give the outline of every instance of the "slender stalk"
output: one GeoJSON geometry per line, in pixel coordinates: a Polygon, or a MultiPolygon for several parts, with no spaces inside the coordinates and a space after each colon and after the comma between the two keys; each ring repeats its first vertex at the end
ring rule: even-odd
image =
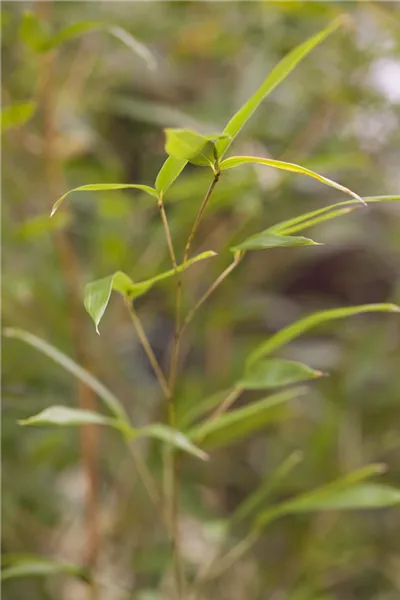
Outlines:
{"type": "Polygon", "coordinates": [[[241,259],[241,255],[237,254],[234,259],[234,260],[221,274],[210,286],[207,290],[194,306],[189,312],[185,318],[183,322],[179,332],[179,336],[182,336],[185,330],[189,324],[192,320],[198,310],[209,297],[229,275],[236,267],[239,263],[241,259]]]}
{"type": "Polygon", "coordinates": [[[183,263],[188,259],[191,247],[191,246],[207,205],[213,191],[220,178],[220,172],[218,169],[214,174],[213,180],[212,181],[203,200],[191,230],[185,247],[184,256],[183,263]]]}
{"type": "Polygon", "coordinates": [[[130,300],[126,300],[125,304],[128,310],[130,317],[138,336],[156,376],[166,398],[170,398],[170,392],[166,378],[155,356],[141,322],[134,309],[130,300]]]}
{"type": "Polygon", "coordinates": [[[172,264],[175,269],[177,268],[176,256],[173,244],[170,230],[169,225],[166,214],[162,195],[160,195],[158,199],[158,206],[160,213],[161,218],[164,228],[168,247],[171,259],[172,264]]]}
{"type": "Polygon", "coordinates": [[[228,395],[206,421],[207,423],[213,421],[218,418],[228,410],[236,400],[243,392],[244,388],[240,386],[235,386],[232,390],[228,395]]]}
{"type": "MultiPolygon", "coordinates": [[[[56,53],[44,53],[39,59],[39,71],[38,92],[43,118],[43,154],[46,186],[52,199],[59,197],[65,189],[62,163],[58,149],[57,139],[59,134],[57,126],[57,100],[55,80],[56,66],[56,53]]],[[[80,300],[81,280],[78,254],[76,249],[66,233],[57,230],[53,235],[53,241],[59,258],[65,284],[68,301],[68,315],[71,326],[73,345],[78,362],[90,371],[90,357],[84,342],[85,316],[80,300]]],[[[81,455],[86,482],[85,511],[85,562],[92,572],[96,567],[100,550],[100,528],[98,514],[98,442],[99,428],[94,425],[88,425],[81,428],[81,455]]],[[[97,403],[93,391],[80,381],[78,385],[78,404],[82,409],[96,410],[97,403]]],[[[50,21],[52,4],[51,0],[45,1],[36,0],[34,8],[39,19],[43,21],[50,21]]],[[[93,582],[89,592],[91,600],[98,600],[98,588],[93,582]]]]}

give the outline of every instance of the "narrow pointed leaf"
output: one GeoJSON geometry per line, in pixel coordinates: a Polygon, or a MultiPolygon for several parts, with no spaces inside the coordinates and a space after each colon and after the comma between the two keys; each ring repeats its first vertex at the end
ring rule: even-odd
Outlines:
{"type": "Polygon", "coordinates": [[[2,555],[2,561],[3,567],[1,571],[1,580],[4,581],[11,579],[30,577],[43,577],[65,573],[87,581],[88,576],[85,568],[69,563],[65,563],[52,560],[33,555],[10,555],[2,555]]]}
{"type": "Polygon", "coordinates": [[[74,426],[92,424],[114,426],[117,422],[117,420],[105,416],[93,411],[73,408],[60,405],[47,408],[36,415],[30,417],[19,421],[19,425],[47,425],[70,426],[74,426]]]}
{"type": "MultiPolygon", "coordinates": [[[[334,508],[335,500],[337,503],[337,508],[342,509],[348,508],[344,504],[342,494],[354,490],[364,481],[382,473],[386,470],[386,465],[379,463],[368,465],[350,473],[314,490],[304,493],[277,506],[269,508],[259,515],[256,521],[256,527],[261,528],[275,519],[285,514],[301,512],[307,512],[334,508]]],[[[359,498],[358,503],[358,508],[366,508],[365,503],[365,497],[363,493],[359,498]]],[[[354,498],[351,506],[347,506],[350,508],[356,508],[354,498]]]]}
{"type": "Polygon", "coordinates": [[[230,248],[231,252],[255,250],[260,250],[281,247],[294,247],[316,245],[321,245],[318,243],[308,238],[297,236],[286,236],[272,233],[268,230],[263,231],[263,232],[253,235],[239,244],[230,248]]]}
{"type": "Polygon", "coordinates": [[[194,257],[175,269],[171,269],[146,280],[139,282],[134,282],[124,273],[120,271],[99,280],[97,280],[86,285],[84,295],[84,304],[87,311],[94,321],[97,333],[99,333],[98,327],[106,309],[113,290],[119,293],[125,298],[132,300],[146,293],[156,284],[164,280],[175,276],[177,272],[182,272],[195,263],[212,257],[217,254],[212,251],[206,251],[194,257]]]}
{"type": "Polygon", "coordinates": [[[400,307],[389,303],[384,303],[380,304],[370,304],[334,309],[318,312],[297,321],[282,329],[260,345],[250,354],[247,364],[252,364],[263,357],[273,352],[312,328],[329,321],[353,316],[364,313],[377,312],[400,312],[400,307]]]}
{"type": "Polygon", "coordinates": [[[27,122],[33,115],[36,109],[36,104],[33,100],[28,102],[12,104],[1,108],[1,132],[5,131],[9,129],[21,126],[27,122]]]}
{"type": "Polygon", "coordinates": [[[53,206],[51,213],[52,217],[66,197],[75,192],[92,191],[109,191],[125,189],[136,189],[140,191],[144,192],[156,198],[158,197],[156,190],[150,186],[138,184],[130,184],[110,183],[108,184],[104,183],[99,184],[89,184],[78,187],[70,190],[58,199],[53,206]]]}
{"type": "Polygon", "coordinates": [[[95,392],[104,402],[110,412],[120,419],[129,424],[129,420],[125,410],[120,400],[97,379],[73,360],[56,348],[44,340],[22,329],[6,328],[3,332],[6,337],[17,339],[33,347],[50,358],[95,392]]]}
{"type": "Polygon", "coordinates": [[[234,512],[233,517],[234,521],[246,519],[250,514],[255,512],[258,508],[265,500],[282,482],[292,471],[299,463],[303,458],[303,452],[296,450],[291,454],[272,472],[265,476],[264,480],[258,489],[245,499],[234,512]]]}
{"type": "Polygon", "coordinates": [[[363,204],[365,204],[364,200],[354,192],[338,183],[304,167],[296,164],[277,160],[248,156],[239,156],[235,157],[231,157],[222,161],[220,165],[221,171],[245,164],[259,164],[286,171],[305,175],[317,180],[326,185],[341,191],[351,196],[363,204]]]}
{"type": "Polygon", "coordinates": [[[330,494],[315,496],[295,500],[286,507],[286,513],[293,513],[308,512],[318,510],[337,510],[366,509],[379,508],[396,505],[400,505],[400,490],[386,485],[369,483],[357,485],[348,489],[339,490],[330,494]]]}
{"type": "Polygon", "coordinates": [[[193,455],[203,460],[208,460],[208,455],[194,444],[188,437],[181,432],[174,429],[166,425],[156,423],[140,430],[140,435],[144,435],[155,438],[167,443],[171,446],[193,455]]]}
{"type": "Polygon", "coordinates": [[[228,134],[229,138],[225,140],[220,140],[217,144],[217,148],[220,156],[223,156],[233,140],[252,115],[256,109],[268,94],[272,92],[275,87],[284,80],[287,76],[308,53],[341,25],[341,19],[336,19],[320,32],[311,37],[294,49],[280,61],[267,77],[259,88],[231,119],[225,128],[223,133],[228,134]]]}
{"type": "Polygon", "coordinates": [[[244,377],[237,384],[246,389],[271,389],[305,380],[314,379],[325,375],[321,371],[315,370],[302,363],[294,361],[279,359],[264,359],[251,364],[246,370],[244,377]]]}
{"type": "Polygon", "coordinates": [[[188,161],[184,159],[178,159],[174,157],[169,156],[164,163],[159,172],[156,179],[155,184],[156,189],[159,194],[164,195],[170,187],[180,174],[186,165],[188,161]]]}
{"type": "Polygon", "coordinates": [[[76,38],[91,31],[104,31],[120,41],[144,61],[150,70],[156,70],[156,61],[154,56],[148,48],[123,28],[119,26],[110,26],[109,24],[97,21],[81,21],[68,26],[57,33],[53,35],[43,35],[34,20],[31,14],[21,30],[24,34],[25,40],[34,51],[42,53],[54,50],[64,43],[76,38]]]}
{"type": "MultiPolygon", "coordinates": [[[[319,221],[314,221],[315,217],[323,216],[331,211],[336,212],[332,209],[338,209],[338,213],[333,216],[339,216],[339,210],[343,207],[356,208],[360,205],[358,200],[348,200],[327,206],[315,210],[281,222],[274,225],[267,230],[273,233],[277,233],[285,235],[301,230],[300,227],[303,228],[303,223],[313,221],[314,224],[319,221]]],[[[383,196],[379,196],[365,197],[364,200],[367,204],[367,205],[387,201],[400,201],[400,195],[385,195],[383,196]]],[[[334,218],[328,215],[328,218],[334,218]]],[[[305,227],[309,225],[304,225],[305,227]]]]}
{"type": "Polygon", "coordinates": [[[291,400],[299,397],[307,391],[305,388],[293,388],[253,403],[245,407],[233,410],[213,420],[207,421],[189,430],[188,435],[194,442],[201,443],[207,446],[221,446],[253,433],[263,428],[267,425],[286,417],[288,413],[284,409],[284,405],[291,400]]]}

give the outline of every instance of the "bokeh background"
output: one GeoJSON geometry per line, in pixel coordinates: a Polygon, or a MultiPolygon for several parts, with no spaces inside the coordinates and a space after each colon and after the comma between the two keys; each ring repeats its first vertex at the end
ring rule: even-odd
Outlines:
{"type": "MultiPolygon", "coordinates": [[[[38,108],[26,125],[6,131],[2,144],[3,326],[20,326],[46,339],[87,366],[119,396],[137,424],[146,424],[163,414],[160,390],[118,298],[113,298],[97,337],[88,315],[81,310],[84,283],[122,269],[138,281],[169,267],[168,250],[156,207],[142,194],[118,191],[77,195],[53,221],[48,218],[51,205],[62,192],[85,183],[131,182],[152,184],[165,158],[163,128],[168,126],[218,132],[286,53],[342,11],[351,17],[349,25],[314,50],[261,106],[235,142],[234,153],[277,157],[312,168],[367,196],[400,192],[400,5],[394,2],[61,2],[4,2],[2,8],[2,95],[4,104],[36,99],[38,108]],[[23,10],[32,10],[55,31],[78,21],[91,20],[122,26],[148,47],[156,58],[157,68],[151,71],[138,55],[103,31],[90,33],[61,45],[51,59],[33,52],[20,30],[23,10]]],[[[400,329],[396,315],[373,315],[342,321],[299,339],[281,354],[331,373],[311,386],[305,398],[293,403],[285,420],[212,450],[212,459],[206,466],[186,458],[181,465],[181,524],[186,567],[195,570],[220,547],[229,548],[246,536],[246,522],[226,528],[232,511],[293,451],[302,451],[303,459],[269,499],[273,503],[373,461],[387,464],[386,482],[400,484],[400,329]]],[[[316,226],[310,234],[325,246],[252,253],[197,314],[183,343],[178,399],[182,412],[212,393],[230,386],[249,350],[270,333],[313,310],[369,302],[399,301],[400,212],[396,202],[387,202],[316,226]]],[[[79,563],[85,560],[87,484],[79,430],[19,427],[16,421],[53,404],[77,405],[77,382],[50,360],[17,341],[3,341],[2,451],[3,457],[2,544],[5,553],[34,553],[79,563]]],[[[204,598],[225,600],[395,600],[400,597],[400,515],[396,508],[371,512],[329,513],[284,518],[269,528],[260,542],[229,571],[206,589],[204,598]]],[[[98,450],[98,523],[101,533],[95,552],[103,583],[101,599],[164,600],[170,574],[170,550],[118,436],[103,429],[98,450]]],[[[345,198],[315,181],[262,168],[244,167],[224,175],[210,203],[195,244],[197,251],[214,249],[220,256],[195,266],[185,277],[184,307],[188,309],[229,262],[228,245],[281,220],[345,198]]],[[[189,165],[167,195],[167,211],[175,243],[180,252],[209,181],[209,171],[189,165]]],[[[175,287],[173,279],[144,296],[137,307],[160,362],[166,366],[173,325],[175,287]]],[[[89,599],[87,586],[67,577],[5,581],[3,591],[5,600],[89,599]]],[[[159,449],[146,445],[140,448],[155,478],[161,478],[159,449]]]]}

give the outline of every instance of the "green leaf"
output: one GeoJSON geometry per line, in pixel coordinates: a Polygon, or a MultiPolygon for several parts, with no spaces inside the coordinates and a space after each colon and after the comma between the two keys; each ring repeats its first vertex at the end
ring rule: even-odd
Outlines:
{"type": "MultiPolygon", "coordinates": [[[[349,200],[326,206],[321,208],[278,223],[269,228],[268,231],[285,235],[289,233],[293,233],[309,226],[309,223],[315,224],[320,221],[313,218],[323,215],[325,216],[324,213],[334,212],[333,217],[328,214],[327,218],[332,218],[339,215],[339,211],[342,207],[357,208],[359,205],[359,200],[349,200]],[[339,209],[338,211],[332,209],[339,209]]],[[[400,195],[385,195],[383,196],[375,196],[363,198],[367,205],[387,201],[400,201],[400,195]]]]}
{"type": "Polygon", "coordinates": [[[278,359],[266,359],[255,362],[247,368],[244,376],[237,384],[245,389],[271,389],[290,384],[304,380],[314,379],[325,375],[321,371],[315,370],[302,363],[288,360],[278,359]]]}
{"type": "Polygon", "coordinates": [[[27,122],[33,115],[36,109],[36,103],[33,101],[28,101],[30,102],[12,104],[8,106],[2,107],[1,112],[1,132],[5,131],[9,129],[21,126],[27,122]]]}
{"type": "Polygon", "coordinates": [[[298,337],[310,329],[323,323],[364,313],[375,312],[400,312],[400,307],[389,303],[383,303],[379,304],[369,304],[321,311],[299,320],[282,329],[267,340],[259,345],[250,355],[247,362],[248,365],[252,364],[263,357],[283,346],[292,340],[298,337]]]}
{"type": "MultiPolygon", "coordinates": [[[[343,510],[349,508],[378,508],[377,495],[374,491],[369,501],[371,506],[368,506],[368,495],[363,490],[364,484],[360,487],[360,482],[383,473],[387,468],[382,464],[372,464],[361,468],[345,476],[309,492],[304,493],[277,506],[268,509],[259,515],[255,523],[257,528],[261,528],[275,519],[283,515],[320,510],[336,509],[343,510]]],[[[381,496],[382,507],[399,502],[400,498],[398,491],[396,495],[391,493],[384,500],[381,496]]]]}
{"type": "Polygon", "coordinates": [[[47,408],[36,415],[30,417],[17,422],[21,425],[47,425],[70,426],[74,426],[92,424],[112,426],[116,426],[118,422],[116,419],[112,419],[94,411],[72,408],[60,405],[47,408]]]}
{"type": "Polygon", "coordinates": [[[203,460],[208,460],[208,455],[194,444],[188,437],[181,432],[174,429],[166,425],[156,423],[139,430],[139,435],[144,435],[158,439],[178,449],[182,450],[203,460]]]}
{"type": "Polygon", "coordinates": [[[101,279],[87,284],[85,288],[84,299],[85,308],[92,318],[95,324],[97,333],[99,333],[98,326],[108,304],[111,294],[113,290],[119,293],[125,298],[132,300],[146,293],[157,283],[184,271],[192,265],[197,262],[216,256],[216,253],[212,251],[206,251],[190,259],[175,269],[171,269],[144,281],[134,283],[126,274],[120,271],[101,279]]]}
{"type": "Polygon", "coordinates": [[[1,571],[1,580],[3,581],[11,579],[29,577],[45,577],[51,575],[62,574],[62,573],[71,575],[87,581],[88,576],[85,568],[69,563],[58,562],[53,560],[40,557],[33,555],[2,555],[2,563],[4,566],[1,571]]]}
{"type": "Polygon", "coordinates": [[[351,488],[341,490],[331,493],[310,495],[293,501],[286,508],[286,513],[293,513],[308,512],[316,510],[335,510],[366,509],[379,508],[396,505],[400,505],[400,490],[386,485],[369,483],[370,484],[361,484],[351,488]]]}
{"type": "Polygon", "coordinates": [[[338,183],[304,167],[296,164],[270,159],[248,156],[238,156],[236,157],[231,157],[222,161],[220,165],[221,171],[245,164],[259,164],[269,166],[278,169],[305,175],[315,179],[330,187],[337,189],[351,196],[363,204],[365,204],[364,200],[354,192],[338,183]]]}
{"type": "Polygon", "coordinates": [[[253,235],[239,244],[230,248],[230,252],[267,249],[279,247],[294,247],[314,245],[322,245],[310,239],[304,237],[288,236],[280,235],[272,233],[268,230],[266,230],[257,234],[253,235]]]}
{"type": "Polygon", "coordinates": [[[330,23],[327,27],[298,46],[282,59],[267,77],[255,93],[239,110],[231,119],[225,128],[224,133],[228,135],[228,139],[219,141],[217,144],[218,153],[222,157],[236,136],[252,115],[256,109],[264,99],[297,65],[308,53],[341,25],[341,19],[339,18],[330,23]]]}
{"type": "Polygon", "coordinates": [[[281,483],[298,464],[303,458],[303,452],[296,450],[285,459],[273,472],[266,475],[260,487],[241,503],[232,516],[234,521],[246,519],[251,513],[254,513],[261,504],[281,483]]]}
{"type": "Polygon", "coordinates": [[[169,156],[164,163],[159,172],[156,179],[155,183],[155,187],[157,191],[160,195],[164,195],[172,184],[177,178],[186,165],[188,161],[183,159],[179,159],[169,156]]]}
{"type": "Polygon", "coordinates": [[[225,139],[227,136],[223,134],[221,135],[217,134],[205,136],[188,129],[181,129],[165,128],[166,140],[165,150],[167,154],[177,159],[185,160],[200,166],[209,166],[213,168],[213,166],[217,158],[217,153],[215,143],[221,138],[225,139]]]}
{"type": "Polygon", "coordinates": [[[348,208],[337,209],[308,220],[305,220],[296,225],[284,230],[284,235],[295,233],[299,231],[303,231],[305,229],[316,225],[325,221],[345,215],[349,214],[358,207],[346,207],[348,208]]]}
{"type": "Polygon", "coordinates": [[[71,194],[75,192],[88,191],[108,191],[126,189],[137,189],[146,193],[153,197],[157,198],[158,195],[155,189],[151,187],[146,185],[136,184],[125,184],[113,183],[107,184],[101,183],[103,184],[89,184],[78,187],[70,190],[58,199],[53,206],[51,213],[51,216],[53,216],[65,198],[71,194]]]}
{"type": "Polygon", "coordinates": [[[69,357],[47,342],[40,338],[22,329],[11,328],[7,328],[2,332],[6,337],[20,340],[36,349],[50,358],[95,392],[103,401],[112,414],[129,424],[129,419],[123,406],[119,399],[98,380],[69,357]]]}
{"type": "Polygon", "coordinates": [[[287,415],[286,411],[282,410],[287,402],[302,395],[307,391],[306,388],[293,388],[273,395],[244,407],[230,411],[217,418],[205,422],[189,430],[188,435],[195,443],[201,441],[204,445],[211,446],[216,446],[223,445],[264,428],[266,425],[286,417],[287,415]]]}
{"type": "Polygon", "coordinates": [[[133,286],[133,281],[124,273],[119,271],[111,275],[87,284],[84,293],[84,304],[85,308],[94,321],[97,333],[99,334],[98,324],[103,316],[108,304],[112,290],[119,292],[125,298],[129,297],[129,294],[133,286]]]}
{"type": "Polygon", "coordinates": [[[40,52],[42,48],[50,38],[50,33],[47,23],[41,20],[31,11],[24,11],[21,21],[19,35],[21,39],[28,47],[33,52],[40,52]]]}
{"type": "Polygon", "coordinates": [[[51,51],[57,48],[64,43],[91,31],[104,31],[120,41],[142,59],[150,70],[155,70],[156,66],[155,57],[147,47],[124,29],[120,27],[97,21],[81,21],[68,26],[52,36],[43,22],[37,18],[35,14],[31,12],[26,12],[23,17],[20,30],[20,34],[21,38],[33,52],[43,53],[51,51]]]}

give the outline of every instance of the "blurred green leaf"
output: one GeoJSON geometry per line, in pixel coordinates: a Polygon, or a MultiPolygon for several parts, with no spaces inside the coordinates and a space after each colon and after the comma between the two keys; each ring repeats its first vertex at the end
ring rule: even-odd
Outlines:
{"type": "Polygon", "coordinates": [[[212,251],[206,251],[190,259],[175,269],[171,269],[146,280],[134,283],[126,274],[120,271],[101,279],[87,284],[85,288],[84,299],[85,308],[92,318],[95,324],[97,333],[99,333],[98,326],[108,304],[111,294],[113,290],[119,293],[125,298],[132,300],[146,293],[157,283],[174,276],[178,273],[182,272],[197,262],[216,256],[216,253],[212,251]]]}
{"type": "Polygon", "coordinates": [[[39,237],[52,231],[64,229],[71,223],[71,215],[66,213],[58,213],[51,219],[48,214],[44,215],[39,215],[23,222],[18,229],[18,235],[27,240],[39,238],[39,237]]]}
{"type": "Polygon", "coordinates": [[[169,156],[164,163],[159,172],[156,179],[155,184],[156,189],[159,194],[164,195],[172,184],[177,178],[180,174],[186,165],[188,161],[183,159],[178,159],[174,157],[169,156]]]}
{"type": "Polygon", "coordinates": [[[261,528],[276,518],[286,514],[290,514],[322,510],[340,510],[384,507],[400,503],[400,491],[384,485],[372,484],[359,484],[365,480],[383,473],[386,469],[384,464],[371,464],[357,470],[328,484],[287,501],[277,506],[269,508],[258,516],[255,523],[257,528],[261,528]]]}
{"type": "Polygon", "coordinates": [[[242,520],[246,518],[252,513],[254,513],[261,504],[279,485],[299,463],[303,457],[303,452],[296,450],[285,459],[273,472],[266,475],[263,482],[258,489],[247,497],[239,506],[235,511],[233,515],[233,520],[242,520]]]}
{"type": "Polygon", "coordinates": [[[45,45],[50,38],[50,32],[48,26],[48,24],[38,18],[35,13],[28,11],[24,11],[20,25],[19,35],[21,39],[28,47],[33,52],[40,52],[42,47],[45,45]]]}
{"type": "Polygon", "coordinates": [[[60,574],[68,574],[76,577],[80,579],[87,580],[87,574],[85,568],[69,563],[65,563],[43,558],[35,555],[16,555],[2,555],[2,561],[1,580],[4,581],[10,579],[29,577],[39,577],[60,574]]]}
{"type": "Polygon", "coordinates": [[[122,404],[119,399],[98,380],[69,357],[53,346],[44,340],[28,332],[21,329],[11,328],[6,328],[2,333],[7,337],[17,339],[24,342],[38,350],[53,360],[94,391],[104,402],[108,408],[116,417],[128,422],[129,420],[122,404]]]}
{"type": "Polygon", "coordinates": [[[253,235],[242,242],[241,243],[230,248],[231,253],[232,252],[254,250],[260,250],[279,247],[294,247],[316,245],[322,245],[310,239],[304,237],[288,236],[280,235],[272,233],[268,230],[253,235]]]}
{"type": "Polygon", "coordinates": [[[325,374],[320,371],[315,370],[302,363],[288,360],[278,359],[267,359],[258,361],[250,365],[246,370],[244,376],[237,384],[246,389],[270,389],[305,380],[318,378],[325,374]]]}
{"type": "Polygon", "coordinates": [[[318,312],[297,321],[282,329],[277,333],[273,335],[266,341],[262,343],[250,354],[247,364],[251,364],[281,347],[310,329],[318,325],[329,321],[348,317],[364,313],[375,312],[400,312],[400,307],[389,303],[382,303],[380,304],[371,304],[327,310],[318,312]]]}
{"type": "MultiPolygon", "coordinates": [[[[305,223],[312,221],[312,224],[316,224],[320,221],[313,218],[333,211],[333,217],[329,215],[325,218],[333,218],[340,215],[341,207],[349,207],[349,205],[353,205],[353,209],[359,207],[359,202],[355,200],[349,200],[329,205],[321,208],[278,223],[269,228],[268,231],[285,235],[289,233],[293,233],[300,230],[304,227],[308,227],[305,223]]],[[[367,205],[381,202],[392,201],[400,201],[400,195],[386,195],[380,196],[365,197],[364,200],[367,204],[367,205]]]]}
{"type": "Polygon", "coordinates": [[[363,204],[365,204],[364,200],[359,196],[349,189],[334,181],[299,165],[282,161],[258,157],[246,156],[229,157],[222,161],[220,165],[221,171],[245,164],[259,164],[290,172],[306,175],[319,181],[330,187],[337,189],[351,196],[363,204]]]}
{"type": "Polygon", "coordinates": [[[108,191],[124,189],[137,189],[157,198],[157,193],[155,189],[151,187],[146,185],[136,184],[127,184],[111,183],[109,184],[89,184],[78,187],[70,190],[58,199],[53,206],[51,213],[51,216],[53,216],[63,201],[66,197],[74,192],[89,191],[108,191]]]}
{"type": "Polygon", "coordinates": [[[251,433],[253,433],[265,427],[266,425],[286,417],[287,413],[282,410],[283,405],[295,398],[297,398],[306,393],[307,389],[298,387],[290,389],[253,403],[242,408],[236,409],[201,424],[189,430],[188,435],[194,442],[201,442],[207,446],[218,446],[233,442],[251,433]]]}
{"type": "Polygon", "coordinates": [[[159,423],[155,423],[139,430],[139,435],[144,435],[158,439],[178,449],[182,450],[199,458],[202,460],[208,460],[208,455],[194,444],[188,437],[181,432],[171,428],[171,427],[159,423]]]}
{"type": "Polygon", "coordinates": [[[1,132],[5,131],[9,129],[21,126],[29,120],[33,115],[36,110],[36,103],[33,101],[28,101],[30,102],[12,104],[1,108],[1,132]]]}
{"type": "Polygon", "coordinates": [[[94,411],[72,408],[60,405],[47,408],[38,414],[17,422],[21,425],[48,425],[71,426],[93,424],[115,426],[118,421],[102,415],[94,411]]]}
{"type": "Polygon", "coordinates": [[[242,128],[250,118],[256,109],[264,99],[287,76],[308,53],[341,25],[341,19],[336,19],[324,29],[301,44],[282,59],[267,77],[255,93],[239,110],[231,119],[222,133],[228,134],[229,138],[225,140],[222,140],[217,143],[218,154],[222,157],[229,147],[234,139],[242,128]]]}

